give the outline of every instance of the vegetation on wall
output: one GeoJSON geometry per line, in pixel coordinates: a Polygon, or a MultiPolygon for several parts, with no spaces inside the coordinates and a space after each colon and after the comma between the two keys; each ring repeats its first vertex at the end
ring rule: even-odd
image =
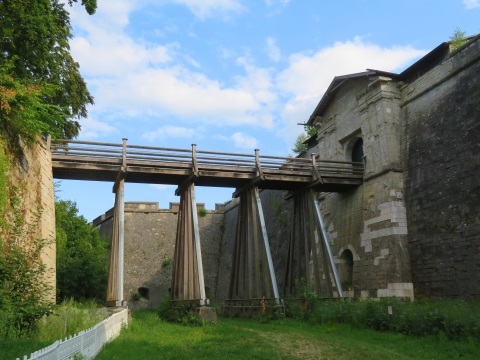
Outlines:
{"type": "Polygon", "coordinates": [[[457,27],[454,32],[453,34],[450,38],[450,43],[452,50],[456,50],[465,44],[466,40],[466,32],[457,27]]]}
{"type": "Polygon", "coordinates": [[[90,299],[105,301],[108,276],[109,246],[108,240],[101,237],[97,229],[89,225],[83,216],[78,215],[78,210],[74,202],[62,200],[55,201],[57,256],[57,300],[62,301],[71,297],[77,300],[90,299]]]}
{"type": "Polygon", "coordinates": [[[43,316],[51,311],[51,304],[47,297],[50,290],[47,280],[46,268],[40,258],[42,251],[48,244],[44,239],[36,237],[36,232],[42,209],[38,207],[30,218],[26,219],[27,210],[24,206],[24,195],[26,190],[24,186],[18,187],[8,184],[7,203],[2,224],[0,228],[0,337],[14,337],[30,333],[33,329],[36,322],[43,316]]]}

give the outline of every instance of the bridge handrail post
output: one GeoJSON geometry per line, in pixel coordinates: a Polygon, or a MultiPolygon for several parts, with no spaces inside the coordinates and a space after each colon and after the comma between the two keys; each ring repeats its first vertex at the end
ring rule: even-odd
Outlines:
{"type": "Polygon", "coordinates": [[[198,167],[196,155],[196,144],[192,144],[192,170],[195,175],[199,174],[198,173],[198,167]]]}
{"type": "Polygon", "coordinates": [[[255,154],[256,172],[256,176],[264,177],[263,171],[261,167],[259,155],[259,149],[255,149],[255,154]]]}
{"type": "Polygon", "coordinates": [[[323,180],[317,168],[316,161],[316,154],[314,153],[311,154],[312,168],[312,176],[314,181],[317,180],[323,182],[323,180]]]}
{"type": "Polygon", "coordinates": [[[126,151],[127,145],[127,138],[122,138],[123,143],[122,154],[122,167],[125,172],[127,165],[127,153],[126,155],[127,149],[126,151]]]}

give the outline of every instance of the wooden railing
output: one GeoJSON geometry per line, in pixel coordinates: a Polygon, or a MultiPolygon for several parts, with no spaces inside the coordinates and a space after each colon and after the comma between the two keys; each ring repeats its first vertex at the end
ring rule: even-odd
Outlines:
{"type": "Polygon", "coordinates": [[[321,160],[313,155],[309,158],[300,158],[260,155],[259,149],[253,154],[248,154],[199,150],[193,144],[191,149],[168,148],[131,145],[124,139],[123,144],[70,140],[52,140],[51,145],[52,161],[126,166],[181,169],[190,169],[194,172],[208,172],[215,171],[245,173],[255,172],[258,176],[267,175],[313,176],[315,179],[334,174],[359,178],[363,177],[364,168],[363,163],[321,160]]]}

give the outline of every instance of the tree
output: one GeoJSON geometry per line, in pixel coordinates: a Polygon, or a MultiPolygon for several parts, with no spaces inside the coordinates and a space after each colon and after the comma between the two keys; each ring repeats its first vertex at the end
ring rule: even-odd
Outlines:
{"type": "Polygon", "coordinates": [[[304,132],[298,135],[293,148],[291,149],[295,154],[299,155],[304,152],[308,150],[308,147],[304,142],[317,133],[317,129],[314,126],[304,125],[304,132]]]}
{"type": "MultiPolygon", "coordinates": [[[[71,55],[68,41],[72,37],[69,15],[59,0],[1,0],[0,5],[0,61],[2,70],[0,74],[0,120],[1,130],[11,137],[17,135],[30,139],[41,133],[49,133],[61,138],[71,138],[77,136],[80,128],[77,119],[87,116],[87,104],[93,104],[93,100],[79,71],[79,64],[75,62],[71,55]],[[19,121],[23,121],[21,126],[15,126],[19,121]],[[24,121],[23,114],[30,120],[24,121]]],[[[89,14],[94,14],[96,7],[96,0],[81,0],[89,14]]],[[[68,0],[71,5],[78,0],[68,0]]]]}
{"type": "Polygon", "coordinates": [[[75,203],[70,201],[59,200],[55,202],[57,243],[57,299],[60,301],[67,298],[82,299],[94,299],[105,300],[108,276],[109,244],[107,240],[101,237],[97,229],[89,225],[84,217],[78,215],[78,210],[75,203]]]}

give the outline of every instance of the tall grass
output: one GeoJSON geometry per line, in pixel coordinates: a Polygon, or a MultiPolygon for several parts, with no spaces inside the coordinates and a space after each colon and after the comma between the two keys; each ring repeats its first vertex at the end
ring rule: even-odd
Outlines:
{"type": "Polygon", "coordinates": [[[186,360],[199,359],[219,360],[230,359],[282,359],[286,360],[299,359],[375,360],[422,359],[450,360],[454,358],[471,359],[480,359],[480,347],[478,343],[450,341],[433,337],[415,337],[389,332],[379,332],[368,329],[357,329],[347,324],[326,324],[312,325],[293,319],[281,319],[264,322],[259,319],[219,318],[216,325],[206,325],[201,327],[189,326],[159,320],[158,315],[152,311],[134,311],[132,322],[116,339],[106,345],[95,360],[166,359],[186,360]]]}
{"type": "Polygon", "coordinates": [[[99,307],[98,303],[91,300],[80,303],[73,300],[67,300],[62,303],[54,307],[51,315],[44,317],[38,321],[32,334],[14,339],[4,339],[0,338],[0,360],[5,359],[11,360],[18,357],[21,358],[25,355],[49,345],[55,341],[76,334],[81,331],[91,327],[109,316],[109,312],[104,308],[99,307]]]}
{"type": "Polygon", "coordinates": [[[43,341],[54,341],[77,333],[93,326],[108,317],[109,313],[105,307],[99,307],[98,303],[93,300],[88,300],[80,303],[73,300],[69,299],[56,306],[53,313],[50,316],[42,318],[38,323],[34,333],[34,338],[43,341]]]}
{"type": "Polygon", "coordinates": [[[317,298],[310,298],[308,302],[304,300],[287,302],[287,316],[303,320],[313,324],[332,324],[336,323],[349,324],[358,328],[367,328],[379,331],[391,331],[414,336],[443,336],[451,340],[465,340],[469,339],[480,340],[480,302],[476,301],[432,299],[420,299],[413,302],[405,301],[395,298],[391,298],[360,300],[326,300],[322,301],[317,298]]]}

